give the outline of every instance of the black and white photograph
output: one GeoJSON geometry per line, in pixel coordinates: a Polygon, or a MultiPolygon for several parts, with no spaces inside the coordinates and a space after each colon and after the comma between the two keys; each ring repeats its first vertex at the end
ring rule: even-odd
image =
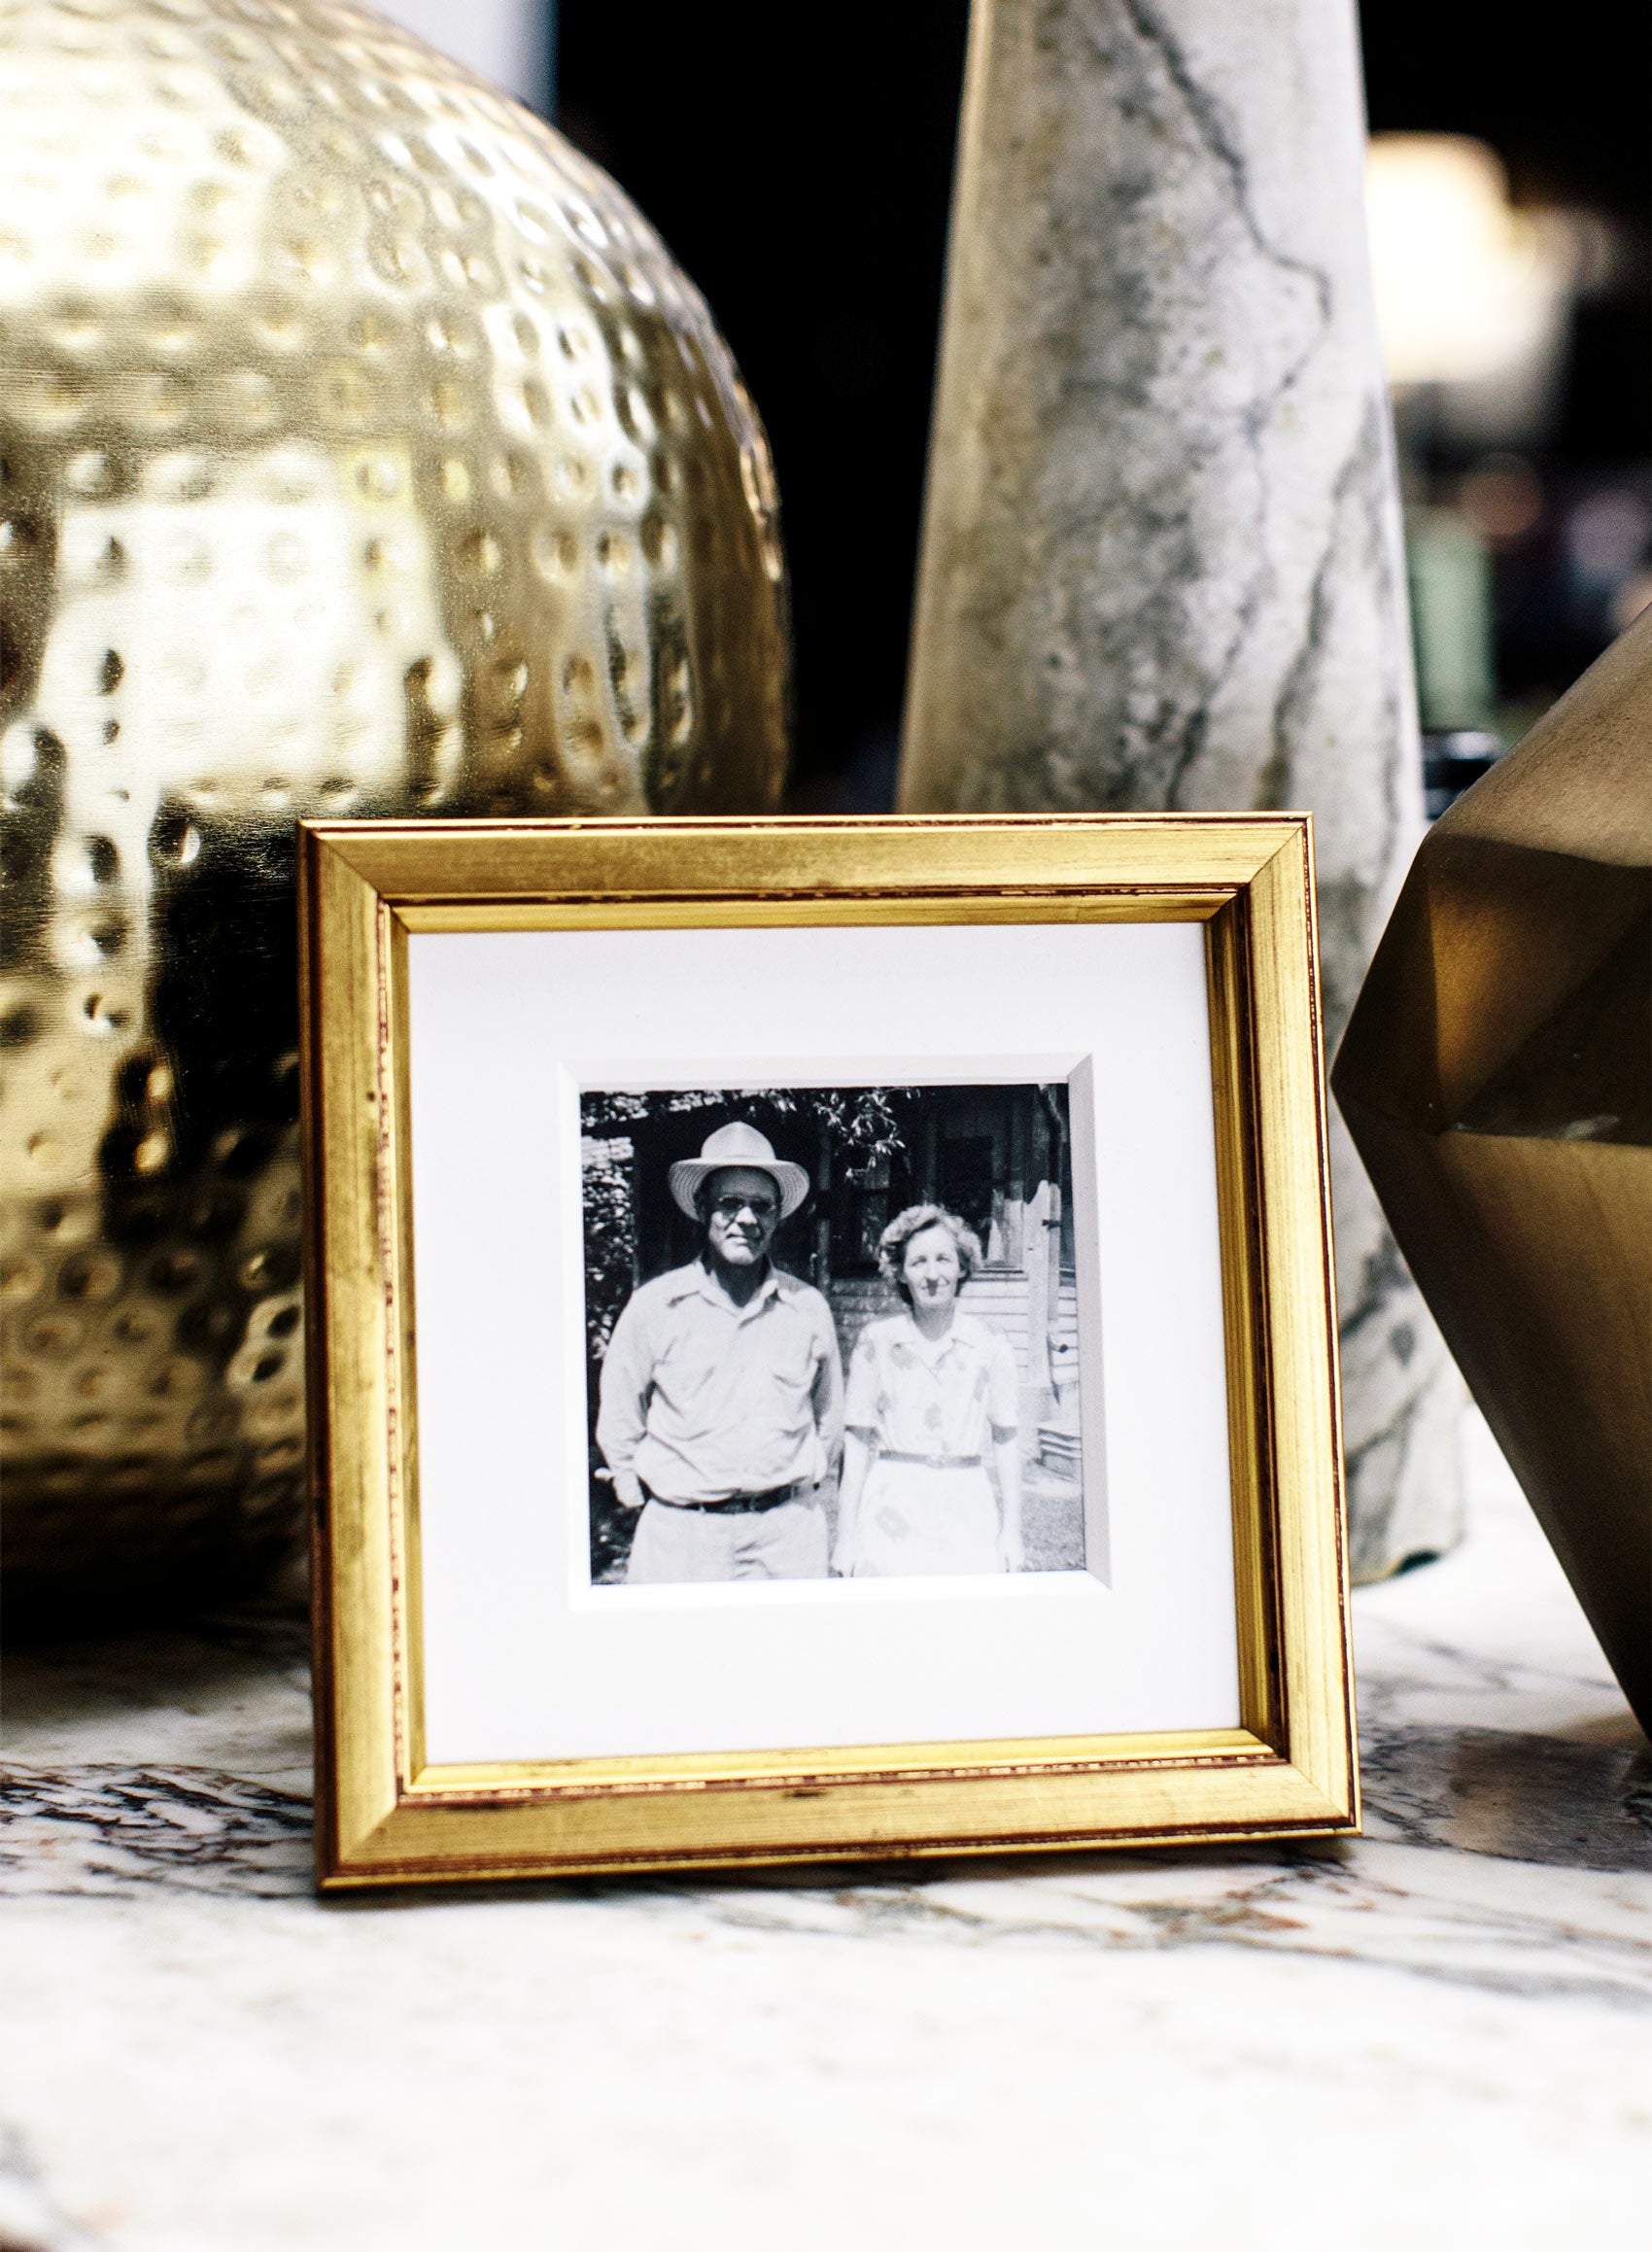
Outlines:
{"type": "Polygon", "coordinates": [[[598,1585],[1083,1572],[1085,1550],[1069,1095],[1065,1083],[724,1089],[587,1089],[580,1103],[592,1581],[598,1585]]]}

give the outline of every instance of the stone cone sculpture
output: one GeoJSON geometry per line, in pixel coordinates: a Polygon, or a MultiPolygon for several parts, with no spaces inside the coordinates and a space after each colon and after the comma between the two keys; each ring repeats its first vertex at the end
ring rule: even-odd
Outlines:
{"type": "MultiPolygon", "coordinates": [[[[1327,1042],[1339,1033],[1424,825],[1395,478],[1364,241],[1364,130],[1353,0],[975,0],[904,748],[901,805],[913,812],[1312,810],[1327,1042]]],[[[1353,1574],[1366,1580],[1450,1546],[1460,1533],[1460,1383],[1345,1135],[1333,1120],[1331,1154],[1353,1574]]]]}
{"type": "Polygon", "coordinates": [[[760,425],[702,298],[621,191],[535,118],[381,17],[339,1],[19,0],[0,40],[0,768],[6,882],[0,993],[0,1326],[8,1606],[171,1598],[289,1540],[301,1516],[303,1426],[293,842],[296,817],[772,811],[786,766],[787,615],[770,462],[760,425]]]}
{"type": "Polygon", "coordinates": [[[1359,997],[1332,1075],[1335,1094],[1405,1255],[1485,1414],[1523,1485],[1642,1724],[1652,1731],[1652,612],[1611,647],[1535,729],[1438,821],[1416,859],[1359,997]]]}

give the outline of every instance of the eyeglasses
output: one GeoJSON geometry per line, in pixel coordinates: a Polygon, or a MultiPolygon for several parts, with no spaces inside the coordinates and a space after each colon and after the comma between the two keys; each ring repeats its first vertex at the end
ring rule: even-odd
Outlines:
{"type": "Polygon", "coordinates": [[[760,1221],[772,1220],[777,1216],[778,1206],[774,1201],[729,1194],[713,1199],[710,1209],[713,1214],[722,1219],[732,1221],[748,1211],[760,1221]]]}

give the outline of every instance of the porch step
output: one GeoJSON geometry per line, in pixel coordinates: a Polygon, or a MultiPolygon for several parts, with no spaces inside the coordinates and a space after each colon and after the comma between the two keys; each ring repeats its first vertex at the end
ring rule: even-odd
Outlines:
{"type": "Polygon", "coordinates": [[[1048,1470],[1077,1481],[1082,1476],[1082,1459],[1080,1436],[1078,1431],[1041,1424],[1038,1436],[1038,1459],[1048,1470]]]}

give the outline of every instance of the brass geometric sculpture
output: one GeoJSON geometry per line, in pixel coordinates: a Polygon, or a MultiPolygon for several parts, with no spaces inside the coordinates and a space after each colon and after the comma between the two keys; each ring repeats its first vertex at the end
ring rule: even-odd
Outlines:
{"type": "Polygon", "coordinates": [[[1417,857],[1357,1004],[1333,1072],[1334,1091],[1406,1258],[1643,1725],[1652,1733],[1652,612],[1616,642],[1526,739],[1436,822],[1417,857]]]}
{"type": "Polygon", "coordinates": [[[250,1559],[300,1521],[303,1423],[293,833],[299,815],[773,812],[785,777],[787,627],[772,472],[761,428],[703,299],[619,189],[536,119],[381,17],[334,0],[20,1],[0,37],[0,817],[6,884],[0,985],[0,1436],[8,1598],[26,1611],[56,1583],[78,1603],[95,1582],[131,1605],[250,1559]]]}

